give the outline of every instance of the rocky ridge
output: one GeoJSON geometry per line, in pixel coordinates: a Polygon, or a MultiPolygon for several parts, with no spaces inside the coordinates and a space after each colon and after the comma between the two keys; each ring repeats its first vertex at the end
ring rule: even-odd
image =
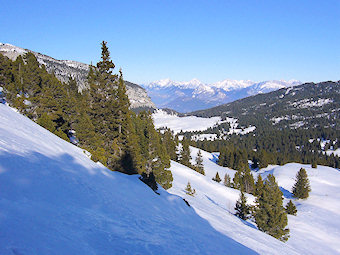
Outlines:
{"type": "MultiPolygon", "coordinates": [[[[14,60],[20,55],[30,52],[34,54],[38,61],[41,65],[45,65],[46,69],[49,73],[54,73],[59,80],[63,82],[67,82],[70,76],[71,77],[76,80],[80,91],[87,87],[87,83],[86,78],[89,68],[89,64],[81,63],[76,61],[68,60],[58,60],[51,57],[28,49],[24,49],[10,44],[0,43],[0,53],[6,56],[12,60],[14,60]]],[[[131,108],[156,108],[156,107],[149,97],[145,89],[136,84],[126,81],[125,82],[127,89],[127,94],[130,100],[131,104],[131,108]]]]}

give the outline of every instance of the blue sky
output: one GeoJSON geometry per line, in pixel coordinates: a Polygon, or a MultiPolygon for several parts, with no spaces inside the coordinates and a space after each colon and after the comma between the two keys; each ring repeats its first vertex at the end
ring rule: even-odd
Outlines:
{"type": "Polygon", "coordinates": [[[297,79],[305,82],[309,81],[340,80],[340,1],[312,1],[296,0],[259,1],[255,0],[243,1],[187,0],[129,1],[30,1],[0,0],[0,42],[13,44],[49,55],[57,59],[69,59],[87,63],[96,63],[100,56],[100,43],[103,39],[108,42],[111,56],[117,67],[122,67],[125,79],[137,83],[144,83],[165,78],[176,80],[187,80],[197,78],[204,82],[209,83],[225,79],[247,79],[257,81],[276,79],[297,79]]]}

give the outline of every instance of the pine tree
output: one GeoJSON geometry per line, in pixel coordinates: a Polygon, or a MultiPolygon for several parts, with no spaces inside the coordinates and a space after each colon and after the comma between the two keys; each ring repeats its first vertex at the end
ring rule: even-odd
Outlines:
{"type": "Polygon", "coordinates": [[[264,185],[261,175],[258,175],[257,181],[255,185],[255,194],[257,197],[261,196],[264,188],[264,185]]]}
{"type": "Polygon", "coordinates": [[[301,168],[297,174],[296,177],[296,183],[294,184],[292,192],[293,192],[294,197],[300,199],[304,199],[308,198],[309,194],[309,193],[311,190],[306,170],[303,168],[301,168]]]}
{"type": "Polygon", "coordinates": [[[229,175],[226,173],[224,177],[224,185],[227,187],[232,187],[231,179],[229,175]]]}
{"type": "Polygon", "coordinates": [[[221,179],[218,173],[217,171],[216,174],[214,178],[211,179],[219,183],[220,181],[221,183],[221,179]]]}
{"type": "Polygon", "coordinates": [[[294,215],[298,214],[297,213],[297,211],[296,207],[292,201],[291,199],[286,206],[285,211],[286,209],[287,214],[294,215]]]}
{"type": "Polygon", "coordinates": [[[255,210],[255,220],[257,225],[260,230],[282,241],[288,240],[289,236],[289,229],[286,227],[288,223],[287,214],[283,206],[283,195],[278,186],[273,175],[269,174],[265,183],[262,195],[256,198],[257,207],[255,210]]]}
{"type": "Polygon", "coordinates": [[[246,168],[245,166],[242,170],[238,170],[235,174],[233,180],[233,187],[247,193],[252,194],[254,193],[255,189],[255,185],[253,176],[248,166],[246,168]]]}
{"type": "Polygon", "coordinates": [[[240,196],[236,203],[235,209],[236,211],[235,215],[241,219],[243,220],[247,220],[249,218],[250,210],[249,205],[248,207],[246,197],[242,191],[241,190],[240,196]]]}
{"type": "Polygon", "coordinates": [[[190,164],[191,158],[189,145],[189,141],[187,139],[183,138],[182,142],[182,146],[180,154],[180,163],[186,166],[191,167],[192,167],[191,162],[190,164]]]}
{"type": "Polygon", "coordinates": [[[203,164],[203,160],[201,150],[198,151],[195,161],[196,163],[194,166],[196,171],[204,175],[205,175],[204,167],[203,164]]]}
{"type": "Polygon", "coordinates": [[[135,129],[138,137],[137,141],[138,141],[140,147],[141,159],[141,171],[145,173],[147,176],[152,173],[153,173],[157,182],[165,189],[171,188],[173,179],[171,172],[168,168],[170,167],[170,158],[167,152],[165,145],[162,141],[160,133],[155,130],[152,119],[151,114],[148,112],[143,111],[136,116],[134,118],[135,129]]]}
{"type": "Polygon", "coordinates": [[[195,192],[196,193],[195,189],[192,189],[190,182],[188,182],[186,187],[185,190],[186,194],[191,195],[189,196],[194,196],[195,192]]]}

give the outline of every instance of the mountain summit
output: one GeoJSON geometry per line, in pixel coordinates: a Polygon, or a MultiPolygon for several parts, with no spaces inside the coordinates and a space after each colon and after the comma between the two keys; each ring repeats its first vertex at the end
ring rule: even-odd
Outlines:
{"type": "Polygon", "coordinates": [[[197,79],[193,79],[189,81],[173,81],[168,79],[161,80],[142,85],[148,92],[153,102],[160,108],[170,108],[180,112],[188,112],[212,107],[256,94],[265,93],[287,87],[295,86],[301,84],[301,82],[296,80],[291,80],[287,81],[281,80],[273,80],[260,82],[256,82],[248,80],[232,80],[228,79],[210,84],[203,83],[197,79]]]}

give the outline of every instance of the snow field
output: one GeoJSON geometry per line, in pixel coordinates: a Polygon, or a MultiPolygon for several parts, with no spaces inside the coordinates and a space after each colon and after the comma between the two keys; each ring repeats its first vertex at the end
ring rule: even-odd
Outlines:
{"type": "Polygon", "coordinates": [[[161,110],[157,110],[152,116],[153,116],[155,127],[158,128],[167,127],[174,131],[175,134],[179,133],[181,130],[185,132],[186,131],[201,131],[205,130],[210,127],[213,127],[216,123],[220,121],[221,119],[220,117],[204,118],[197,117],[195,116],[179,117],[176,115],[171,115],[161,110]]]}
{"type": "Polygon", "coordinates": [[[57,137],[5,105],[0,105],[0,254],[4,255],[23,254],[27,255],[40,254],[196,254],[255,254],[255,252],[215,230],[179,197],[172,195],[160,188],[160,195],[156,195],[151,189],[139,180],[137,176],[130,176],[108,170],[100,164],[97,164],[90,160],[83,150],[57,137]]]}

